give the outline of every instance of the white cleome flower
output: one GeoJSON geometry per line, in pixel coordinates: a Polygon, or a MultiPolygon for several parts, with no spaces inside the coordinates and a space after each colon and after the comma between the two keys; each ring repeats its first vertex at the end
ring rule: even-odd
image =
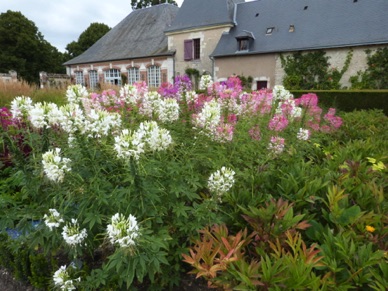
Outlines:
{"type": "Polygon", "coordinates": [[[135,216],[129,215],[127,219],[123,214],[116,213],[111,219],[111,223],[107,227],[107,232],[109,239],[112,244],[117,244],[121,247],[130,247],[135,246],[136,240],[139,236],[139,227],[135,216]]]}
{"type": "Polygon", "coordinates": [[[214,99],[209,102],[206,102],[202,110],[193,121],[196,127],[207,129],[211,131],[215,129],[220,122],[221,120],[221,105],[214,99]]]}
{"type": "Polygon", "coordinates": [[[156,112],[160,121],[164,123],[170,123],[179,119],[179,105],[176,99],[170,98],[166,98],[168,99],[162,99],[159,104],[160,105],[156,108],[156,112]]]}
{"type": "Polygon", "coordinates": [[[110,112],[103,110],[96,110],[92,109],[88,115],[84,126],[89,138],[92,137],[98,138],[103,136],[107,136],[110,131],[119,128],[121,124],[121,118],[119,114],[114,112],[110,112]]]}
{"type": "Polygon", "coordinates": [[[70,159],[61,157],[60,154],[61,149],[59,148],[55,148],[54,150],[50,150],[42,155],[42,160],[43,168],[44,172],[48,178],[52,181],[57,182],[63,182],[64,176],[66,171],[67,172],[71,170],[71,169],[69,165],[71,161],[70,159]]]}
{"type": "Polygon", "coordinates": [[[159,128],[158,124],[154,121],[147,121],[140,124],[138,129],[135,133],[135,135],[140,136],[142,140],[143,140],[145,144],[146,150],[151,152],[158,151],[166,150],[172,143],[172,139],[170,134],[168,130],[161,128],[159,128]]]}
{"type": "Polygon", "coordinates": [[[120,135],[115,137],[115,141],[114,148],[117,153],[118,158],[123,158],[127,159],[133,157],[137,160],[139,159],[140,155],[140,154],[144,152],[144,141],[142,141],[141,136],[134,134],[133,134],[127,129],[123,129],[120,135]]]}
{"type": "Polygon", "coordinates": [[[71,223],[67,223],[64,227],[62,232],[62,236],[67,244],[71,246],[81,245],[87,236],[87,232],[85,228],[81,230],[80,229],[77,219],[73,219],[72,218],[71,223]]]}
{"type": "Polygon", "coordinates": [[[200,80],[199,87],[200,90],[205,90],[211,86],[212,86],[213,82],[212,77],[209,75],[202,75],[200,80]]]}
{"type": "Polygon", "coordinates": [[[275,85],[273,89],[273,102],[275,102],[277,100],[282,100],[284,101],[289,99],[293,99],[293,95],[281,85],[275,85]]]}
{"type": "Polygon", "coordinates": [[[122,130],[120,136],[115,136],[115,141],[114,148],[119,158],[129,158],[134,157],[137,161],[142,153],[159,151],[166,150],[172,143],[172,139],[170,134],[168,130],[158,127],[158,124],[154,121],[147,121],[141,123],[136,131],[132,133],[127,129],[122,130]]]}
{"type": "Polygon", "coordinates": [[[49,215],[45,214],[43,218],[46,225],[47,226],[48,226],[50,230],[53,230],[55,228],[59,227],[60,223],[64,222],[59,212],[55,209],[49,209],[50,214],[49,215]]]}
{"type": "Polygon", "coordinates": [[[140,102],[141,98],[140,94],[138,94],[136,87],[132,85],[126,84],[120,89],[120,97],[125,103],[130,105],[135,106],[140,102]]]}
{"type": "Polygon", "coordinates": [[[88,98],[89,94],[86,88],[83,86],[79,84],[75,85],[72,85],[68,86],[66,93],[66,98],[67,96],[68,103],[72,104],[76,103],[77,104],[81,103],[83,98],[88,98]]]}
{"type": "Polygon", "coordinates": [[[22,96],[18,96],[14,98],[14,99],[11,103],[11,111],[13,119],[14,118],[23,118],[27,116],[29,111],[33,108],[32,101],[33,100],[29,97],[22,96]]]}
{"type": "Polygon", "coordinates": [[[74,283],[78,281],[78,282],[82,281],[80,277],[76,279],[71,279],[71,275],[70,275],[68,270],[67,270],[66,266],[62,266],[54,273],[53,278],[53,279],[55,286],[56,286],[62,290],[70,291],[71,290],[76,290],[74,283]]]}
{"type": "Polygon", "coordinates": [[[298,134],[297,132],[297,137],[299,140],[303,140],[307,141],[309,139],[310,135],[310,131],[307,129],[300,128],[298,134]]]}
{"type": "Polygon", "coordinates": [[[209,177],[208,184],[209,190],[217,195],[221,203],[221,196],[225,193],[231,189],[235,181],[234,178],[235,173],[232,169],[224,167],[222,167],[221,170],[218,170],[209,177]]]}

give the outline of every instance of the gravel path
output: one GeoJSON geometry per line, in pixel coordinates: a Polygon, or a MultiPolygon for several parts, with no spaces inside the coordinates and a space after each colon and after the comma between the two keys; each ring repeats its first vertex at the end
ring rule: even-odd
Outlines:
{"type": "Polygon", "coordinates": [[[0,268],[0,291],[34,291],[38,290],[36,289],[31,286],[29,286],[20,282],[16,281],[13,277],[6,269],[0,268]]]}

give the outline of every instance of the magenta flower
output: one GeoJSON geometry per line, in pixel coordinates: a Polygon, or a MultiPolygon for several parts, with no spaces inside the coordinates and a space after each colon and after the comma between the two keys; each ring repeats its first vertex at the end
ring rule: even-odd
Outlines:
{"type": "Polygon", "coordinates": [[[288,125],[288,120],[285,116],[280,114],[277,114],[273,116],[268,125],[268,127],[270,130],[279,131],[283,131],[288,125]]]}

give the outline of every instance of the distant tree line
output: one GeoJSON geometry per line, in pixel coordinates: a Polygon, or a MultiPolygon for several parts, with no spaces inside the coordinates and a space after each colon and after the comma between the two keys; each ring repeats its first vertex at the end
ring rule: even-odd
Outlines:
{"type": "Polygon", "coordinates": [[[44,71],[52,73],[66,73],[63,63],[81,54],[96,42],[100,38],[107,33],[110,29],[107,25],[99,23],[92,23],[85,31],[81,33],[77,41],[73,41],[66,46],[66,52],[62,53],[55,47],[45,40],[44,37],[33,22],[25,17],[22,13],[9,10],[0,14],[0,73],[7,73],[11,70],[18,72],[18,78],[29,83],[39,83],[39,72],[44,71]]]}

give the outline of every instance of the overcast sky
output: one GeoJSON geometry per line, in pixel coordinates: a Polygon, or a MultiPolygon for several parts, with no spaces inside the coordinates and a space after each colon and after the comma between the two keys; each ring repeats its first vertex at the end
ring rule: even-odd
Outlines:
{"type": "MultiPolygon", "coordinates": [[[[88,28],[90,24],[94,22],[103,23],[111,27],[115,26],[131,12],[131,5],[129,0],[110,0],[106,1],[102,0],[25,0],[0,0],[0,13],[4,13],[8,10],[15,11],[20,11],[25,17],[34,22],[38,29],[49,43],[54,46],[60,51],[65,52],[65,48],[67,44],[78,39],[79,35],[88,28]]],[[[175,0],[181,7],[182,0],[175,0]]]]}

